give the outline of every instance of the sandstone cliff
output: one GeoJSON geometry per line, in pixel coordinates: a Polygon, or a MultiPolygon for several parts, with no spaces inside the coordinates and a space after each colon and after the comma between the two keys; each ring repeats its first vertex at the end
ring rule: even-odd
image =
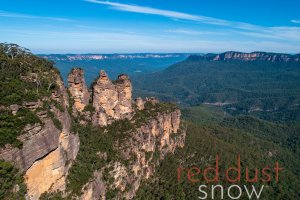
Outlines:
{"type": "MultiPolygon", "coordinates": [[[[79,138],[70,132],[71,120],[69,113],[67,112],[68,98],[65,87],[58,74],[57,75],[56,80],[57,90],[53,92],[50,97],[46,97],[36,102],[24,103],[23,107],[28,108],[36,112],[42,123],[34,124],[29,124],[24,128],[23,133],[17,138],[24,143],[21,149],[18,148],[11,145],[7,145],[0,150],[0,159],[8,161],[12,163],[20,169],[24,174],[25,181],[28,190],[27,195],[27,199],[32,200],[38,199],[42,193],[49,191],[64,190],[66,184],[65,179],[69,169],[78,152],[79,146],[79,138]],[[54,122],[56,119],[56,123],[61,123],[61,127],[55,126],[54,122]],[[63,110],[58,110],[57,106],[61,108],[63,110]]],[[[15,112],[22,107],[17,105],[18,109],[12,112],[15,112]]]]}
{"type": "Polygon", "coordinates": [[[130,81],[127,75],[120,75],[117,80],[113,83],[108,77],[108,76],[104,71],[100,71],[99,77],[96,81],[93,86],[93,105],[96,111],[93,117],[93,124],[96,125],[105,126],[109,124],[113,121],[118,119],[131,118],[132,108],[131,104],[132,98],[132,86],[130,81]]]}
{"type": "Polygon", "coordinates": [[[78,111],[82,111],[84,108],[89,102],[90,95],[88,91],[87,87],[85,83],[84,75],[84,71],[82,69],[78,68],[73,68],[71,72],[69,73],[68,77],[69,91],[74,101],[74,109],[76,109],[78,111]]]}
{"type": "MultiPolygon", "coordinates": [[[[72,70],[68,77],[69,95],[58,73],[54,70],[48,88],[45,93],[49,95],[42,96],[36,101],[26,102],[0,107],[15,117],[23,109],[28,109],[30,113],[38,117],[38,122],[26,124],[17,138],[22,144],[21,148],[8,144],[0,149],[0,159],[13,163],[23,174],[27,188],[26,199],[31,200],[36,200],[42,196],[47,198],[58,191],[62,191],[62,198],[70,198],[90,200],[97,199],[133,199],[142,181],[151,177],[160,161],[169,153],[173,153],[177,147],[183,147],[185,139],[185,128],[180,122],[180,110],[173,104],[161,103],[155,98],[138,98],[133,102],[132,97],[132,85],[128,76],[124,74],[119,75],[116,81],[111,81],[105,71],[100,71],[100,75],[92,87],[91,98],[85,82],[83,70],[77,68],[72,70]],[[81,172],[90,171],[85,173],[84,182],[76,183],[82,176],[81,172]],[[71,190],[74,179],[79,191],[71,190]],[[85,146],[79,148],[80,144],[85,146]]],[[[23,78],[30,81],[25,75],[23,78]]]]}
{"type": "Polygon", "coordinates": [[[230,51],[229,52],[225,52],[220,54],[207,54],[199,56],[195,55],[189,57],[190,60],[200,59],[204,60],[215,61],[238,60],[243,61],[260,61],[281,62],[300,62],[300,58],[299,54],[294,55],[286,54],[273,53],[261,52],[244,53],[240,52],[230,51]]]}
{"type": "MultiPolygon", "coordinates": [[[[180,110],[176,109],[166,110],[161,112],[155,109],[155,106],[150,106],[149,110],[155,114],[144,122],[138,125],[127,133],[126,139],[115,141],[113,145],[116,150],[120,155],[119,159],[108,162],[101,168],[94,172],[93,178],[82,188],[83,194],[79,199],[86,200],[111,199],[132,199],[139,188],[142,181],[151,177],[155,171],[156,167],[166,154],[174,152],[176,148],[184,146],[186,130],[184,126],[180,124],[180,110]]],[[[138,118],[133,117],[132,123],[138,122],[138,118]]],[[[106,155],[106,152],[98,152],[103,155],[106,155]]]]}
{"type": "Polygon", "coordinates": [[[71,171],[70,182],[71,196],[84,200],[103,199],[132,199],[135,195],[142,181],[149,178],[155,171],[156,167],[166,154],[173,153],[177,147],[183,147],[185,140],[185,127],[181,124],[180,119],[181,114],[179,109],[175,105],[166,103],[160,103],[156,98],[138,98],[132,102],[132,86],[128,76],[124,74],[119,75],[117,81],[111,81],[108,76],[104,71],[100,71],[100,75],[93,85],[92,97],[93,109],[85,109],[77,116],[80,120],[77,128],[82,141],[81,145],[85,145],[79,153],[77,162],[71,171]],[[85,173],[88,179],[81,177],[81,171],[85,173]],[[88,173],[84,170],[92,168],[95,170],[88,173]],[[94,142],[100,140],[104,147],[94,142]],[[82,166],[81,162],[88,162],[82,166]],[[83,194],[78,192],[80,189],[83,194]],[[92,138],[89,134],[93,134],[92,138]]]}

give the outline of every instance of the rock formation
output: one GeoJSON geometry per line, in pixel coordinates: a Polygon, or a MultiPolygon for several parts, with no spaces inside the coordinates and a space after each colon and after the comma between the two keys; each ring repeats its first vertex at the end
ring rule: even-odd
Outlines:
{"type": "MultiPolygon", "coordinates": [[[[65,87],[59,76],[58,75],[56,82],[59,87],[57,91],[59,98],[53,98],[52,100],[57,102],[64,109],[63,113],[52,104],[49,111],[38,111],[37,114],[43,124],[36,124],[28,125],[24,128],[23,133],[17,138],[24,143],[21,149],[8,145],[4,148],[0,149],[0,159],[8,161],[12,163],[20,169],[25,174],[24,176],[28,191],[27,195],[27,199],[32,200],[37,200],[42,193],[49,191],[64,190],[66,183],[66,176],[73,160],[75,160],[79,147],[79,138],[70,132],[71,119],[67,111],[68,101],[66,101],[68,98],[65,87]],[[62,130],[59,130],[54,124],[52,119],[48,116],[48,112],[52,112],[62,125],[62,130]]],[[[42,100],[37,103],[24,103],[23,107],[33,110],[35,110],[43,105],[42,100]]],[[[49,102],[51,99],[45,98],[45,102],[49,102]]],[[[17,110],[13,108],[13,112],[17,112],[17,110]]]]}
{"type": "MultiPolygon", "coordinates": [[[[119,75],[117,81],[111,81],[106,73],[101,70],[98,78],[93,85],[92,96],[93,107],[95,111],[91,113],[87,111],[80,113],[84,120],[89,121],[91,115],[91,120],[93,125],[108,126],[114,121],[119,120],[129,119],[135,128],[129,134],[128,138],[124,141],[114,140],[113,148],[118,152],[120,152],[120,156],[130,164],[126,165],[119,160],[110,161],[103,167],[99,170],[95,171],[92,180],[87,183],[82,189],[83,194],[80,199],[85,200],[110,199],[111,197],[107,195],[110,190],[118,191],[117,199],[132,199],[137,191],[142,181],[150,177],[155,171],[156,165],[169,153],[173,153],[177,147],[184,147],[186,129],[180,124],[180,111],[178,108],[164,109],[156,98],[151,97],[144,100],[139,97],[133,103],[132,98],[132,86],[128,76],[124,74],[119,75]],[[134,117],[139,112],[144,112],[143,116],[148,116],[145,122],[139,122],[141,119],[134,117]]],[[[98,152],[97,155],[106,155],[101,157],[108,157],[106,152],[98,152]]],[[[81,123],[85,125],[88,123],[81,123]]]]}
{"type": "Polygon", "coordinates": [[[118,78],[114,83],[109,79],[107,74],[101,69],[99,77],[96,81],[93,86],[93,105],[96,111],[93,117],[93,124],[96,125],[105,126],[115,120],[119,119],[130,118],[132,111],[132,107],[131,103],[132,99],[132,86],[130,81],[127,75],[121,74],[118,78]]]}
{"type": "Polygon", "coordinates": [[[142,181],[149,178],[155,171],[156,167],[166,154],[173,153],[177,147],[183,147],[185,142],[186,131],[184,127],[180,127],[180,110],[177,109],[172,111],[163,113],[159,113],[154,117],[150,119],[144,124],[131,133],[129,139],[122,143],[116,143],[114,147],[120,150],[121,157],[128,160],[129,164],[127,165],[118,161],[114,161],[107,163],[107,165],[100,170],[95,172],[93,180],[86,184],[83,190],[83,194],[80,199],[83,200],[87,200],[110,199],[107,195],[108,191],[112,190],[117,192],[115,199],[132,199],[139,188],[142,181]],[[108,182],[105,176],[110,177],[108,182]],[[108,175],[105,175],[105,171],[108,171],[108,175]]]}
{"type": "Polygon", "coordinates": [[[84,72],[82,69],[78,68],[73,68],[70,73],[69,72],[68,79],[69,91],[71,95],[74,100],[74,108],[78,111],[82,111],[89,102],[90,95],[87,88],[84,77],[84,72]]]}
{"type": "Polygon", "coordinates": [[[129,79],[128,75],[124,74],[120,74],[122,75],[119,75],[117,81],[115,81],[116,91],[117,89],[118,95],[118,100],[119,104],[117,106],[116,113],[119,113],[120,117],[122,118],[128,114],[132,112],[132,87],[131,82],[129,79]]]}
{"type": "Polygon", "coordinates": [[[27,125],[24,130],[24,134],[23,134],[17,138],[23,142],[23,148],[19,149],[10,145],[7,145],[6,148],[0,151],[0,158],[11,162],[15,164],[20,169],[24,171],[28,170],[33,163],[37,160],[43,157],[58,147],[58,143],[60,132],[54,125],[51,119],[48,118],[44,112],[39,112],[38,114],[44,124],[43,128],[41,124],[27,125]]]}
{"type": "MultiPolygon", "coordinates": [[[[142,181],[148,178],[155,172],[155,168],[167,153],[173,153],[177,147],[183,147],[185,139],[185,130],[180,121],[180,110],[173,106],[161,104],[156,98],[137,99],[132,102],[132,85],[128,76],[124,74],[119,75],[116,81],[111,81],[105,71],[100,71],[100,76],[93,85],[91,99],[84,80],[84,73],[82,69],[73,69],[68,77],[69,91],[71,96],[69,97],[66,89],[58,74],[56,78],[56,89],[48,96],[43,97],[36,102],[25,102],[21,105],[13,104],[7,108],[2,106],[1,109],[8,109],[15,117],[21,108],[25,108],[36,114],[41,122],[26,125],[18,139],[24,144],[21,149],[8,145],[0,149],[0,159],[11,162],[23,172],[26,185],[28,189],[26,199],[31,200],[36,200],[45,192],[52,193],[61,190],[65,196],[69,195],[66,191],[67,176],[78,153],[80,141],[78,136],[71,132],[72,123],[77,126],[102,126],[102,128],[96,127],[105,130],[112,123],[117,120],[128,123],[132,130],[120,135],[127,135],[126,140],[114,140],[111,148],[118,152],[121,160],[115,159],[108,162],[99,170],[94,171],[93,179],[88,181],[82,189],[83,195],[74,198],[85,200],[109,199],[108,191],[117,190],[117,199],[133,199],[142,181]],[[92,99],[92,105],[87,103],[92,99]],[[70,97],[74,100],[72,104],[70,97]],[[127,164],[123,164],[125,159],[127,164]]],[[[108,152],[97,152],[97,157],[107,159],[108,152]]]]}
{"type": "Polygon", "coordinates": [[[138,110],[143,110],[144,108],[144,103],[145,103],[142,98],[139,97],[135,99],[135,103],[137,107],[138,110]]]}
{"type": "Polygon", "coordinates": [[[48,154],[43,158],[36,161],[26,172],[24,177],[28,190],[28,198],[32,200],[38,199],[42,193],[47,192],[64,191],[66,187],[66,178],[69,169],[72,163],[71,161],[75,160],[79,147],[79,142],[78,137],[72,134],[61,131],[58,142],[59,146],[48,154]]]}
{"type": "Polygon", "coordinates": [[[285,54],[272,53],[262,52],[242,53],[242,52],[229,51],[224,53],[218,54],[211,54],[213,53],[202,55],[193,55],[188,58],[191,60],[195,60],[202,59],[200,60],[219,61],[233,60],[250,61],[260,61],[281,62],[300,62],[300,55],[298,54],[295,55],[285,54]]]}

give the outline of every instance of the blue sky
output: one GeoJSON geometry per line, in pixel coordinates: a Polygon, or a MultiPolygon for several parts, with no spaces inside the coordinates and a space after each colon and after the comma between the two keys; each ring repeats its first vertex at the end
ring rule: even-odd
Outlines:
{"type": "Polygon", "coordinates": [[[91,0],[11,0],[9,1],[0,1],[0,42],[16,43],[28,48],[35,53],[121,53],[144,52],[190,52],[195,53],[220,52],[232,50],[249,52],[254,51],[260,51],[294,53],[300,53],[300,0],[254,0],[250,1],[236,0],[227,1],[223,0],[131,0],[121,1],[115,0],[109,1],[91,0]]]}

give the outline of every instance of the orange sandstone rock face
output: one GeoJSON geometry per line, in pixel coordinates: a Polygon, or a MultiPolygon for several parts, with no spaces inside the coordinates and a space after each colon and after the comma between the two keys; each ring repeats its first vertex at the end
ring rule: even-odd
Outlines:
{"type": "Polygon", "coordinates": [[[128,76],[124,74],[118,76],[117,80],[113,82],[109,79],[107,74],[101,69],[99,77],[93,86],[93,105],[96,111],[93,117],[93,124],[96,125],[105,126],[111,123],[112,121],[120,119],[129,118],[131,117],[132,109],[132,86],[128,76]]]}
{"type": "MultiPolygon", "coordinates": [[[[42,108],[45,101],[49,101],[50,98],[58,103],[63,109],[63,111],[60,110],[53,104],[46,109],[48,110],[37,111],[37,115],[40,119],[42,123],[30,124],[26,125],[18,139],[24,144],[21,149],[8,145],[0,149],[0,159],[13,163],[21,172],[24,172],[24,178],[27,185],[28,191],[25,199],[32,200],[37,200],[42,193],[46,192],[57,191],[55,190],[64,191],[66,183],[65,179],[72,164],[75,159],[79,149],[79,137],[70,132],[71,120],[70,116],[67,110],[68,102],[68,96],[64,85],[59,75],[56,76],[57,90],[52,93],[51,97],[45,97],[36,102],[24,103],[22,106],[29,109],[35,110],[38,108],[42,108]],[[48,112],[52,112],[57,120],[59,120],[62,126],[62,130],[59,130],[54,124],[53,120],[48,116],[48,112]]],[[[13,105],[12,111],[17,113],[19,108],[13,105]]]]}
{"type": "Polygon", "coordinates": [[[65,190],[67,174],[71,164],[70,160],[74,160],[76,156],[79,146],[79,142],[78,138],[71,134],[62,132],[59,138],[59,144],[58,148],[48,154],[48,155],[41,159],[36,161],[26,172],[24,176],[25,182],[27,186],[28,190],[27,197],[31,200],[35,200],[39,198],[42,193],[46,192],[63,191],[65,190]]]}
{"type": "Polygon", "coordinates": [[[115,84],[117,92],[118,92],[118,99],[119,103],[118,107],[120,115],[120,116],[125,115],[132,112],[132,85],[130,80],[129,79],[128,75],[122,74],[118,76],[118,79],[115,84]]]}
{"type": "Polygon", "coordinates": [[[58,189],[65,186],[64,181],[65,183],[65,170],[64,165],[65,165],[62,152],[58,148],[52,152],[48,154],[45,158],[38,161],[33,164],[26,172],[25,176],[25,180],[28,190],[28,195],[30,199],[38,199],[41,194],[51,189],[53,183],[57,183],[54,186],[58,189]]]}
{"type": "MultiPolygon", "coordinates": [[[[117,80],[111,81],[105,71],[101,70],[99,77],[93,85],[92,90],[92,97],[93,107],[95,108],[95,112],[92,116],[93,125],[105,126],[112,123],[115,120],[127,118],[131,118],[133,110],[132,107],[132,85],[128,75],[124,74],[119,75],[117,80]]],[[[74,68],[70,73],[68,77],[69,90],[72,98],[74,99],[73,114],[77,111],[82,112],[86,105],[88,104],[90,95],[87,89],[84,78],[84,73],[82,69],[74,68]]]]}
{"type": "Polygon", "coordinates": [[[112,161],[107,163],[106,166],[95,173],[93,179],[83,187],[83,195],[78,199],[83,200],[88,200],[107,199],[107,190],[116,190],[117,194],[115,199],[133,199],[143,180],[147,179],[153,175],[158,164],[168,153],[174,153],[175,149],[184,147],[186,132],[186,127],[182,126],[180,129],[180,119],[181,113],[179,109],[177,109],[172,111],[163,113],[159,113],[154,117],[150,119],[140,127],[130,133],[128,139],[123,142],[114,144],[114,148],[120,153],[120,157],[127,159],[130,163],[126,165],[118,161],[112,161]],[[108,176],[111,179],[107,182],[103,177],[105,173],[103,172],[108,170],[108,176]]]}
{"type": "MultiPolygon", "coordinates": [[[[51,97],[41,99],[37,102],[27,102],[22,106],[34,110],[43,107],[44,101],[53,100],[64,109],[59,109],[53,104],[46,110],[38,111],[37,115],[43,123],[29,124],[24,128],[23,133],[17,138],[23,142],[23,147],[19,149],[9,145],[4,148],[0,149],[0,158],[13,163],[23,172],[28,191],[26,198],[30,200],[37,200],[43,192],[65,191],[66,187],[66,178],[70,168],[79,150],[80,141],[78,136],[70,132],[72,120],[67,109],[69,106],[69,98],[62,80],[57,75],[57,90],[52,93],[51,97]],[[55,126],[53,119],[48,116],[48,112],[52,112],[57,120],[61,122],[61,130],[55,126]]],[[[128,199],[132,199],[139,187],[142,180],[149,178],[154,172],[156,167],[160,160],[164,158],[167,153],[174,153],[175,148],[184,146],[185,136],[185,130],[180,127],[180,109],[174,109],[163,112],[158,112],[156,116],[150,117],[147,122],[141,124],[129,133],[128,140],[121,143],[117,141],[114,146],[124,160],[130,161],[130,165],[126,165],[116,160],[109,162],[100,171],[95,171],[93,179],[87,183],[82,189],[83,195],[77,198],[83,200],[100,199],[105,199],[107,191],[111,189],[118,189],[118,197],[128,199]],[[111,183],[106,181],[104,170],[108,171],[111,183]]],[[[84,78],[84,73],[82,69],[73,69],[69,75],[68,80],[70,95],[74,99],[73,112],[73,116],[80,116],[95,125],[106,126],[116,120],[127,119],[132,119],[134,113],[146,109],[145,103],[158,104],[158,100],[154,98],[144,99],[138,98],[134,101],[136,109],[132,109],[132,85],[128,76],[124,74],[119,75],[117,80],[111,81],[108,76],[104,71],[100,71],[100,76],[93,85],[92,102],[95,110],[89,109],[83,111],[86,105],[88,105],[90,96],[84,78]]],[[[19,111],[19,105],[10,105],[11,112],[15,114],[19,111]]]]}
{"type": "Polygon", "coordinates": [[[87,104],[89,103],[89,99],[90,95],[87,88],[84,77],[84,72],[83,70],[78,68],[73,68],[68,77],[69,90],[71,95],[74,100],[74,106],[77,111],[82,111],[87,104]]]}

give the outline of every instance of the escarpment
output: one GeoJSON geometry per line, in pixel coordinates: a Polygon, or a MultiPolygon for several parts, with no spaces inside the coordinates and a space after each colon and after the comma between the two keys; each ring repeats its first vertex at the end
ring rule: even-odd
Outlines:
{"type": "MultiPolygon", "coordinates": [[[[90,162],[92,164],[94,156],[91,155],[95,154],[98,160],[96,163],[94,160],[94,171],[90,173],[90,176],[87,182],[82,181],[80,189],[83,194],[76,194],[83,200],[114,199],[133,199],[142,182],[151,177],[162,159],[169,153],[173,153],[178,148],[184,147],[186,133],[185,126],[180,123],[181,112],[175,105],[164,103],[160,103],[153,99],[143,100],[144,105],[144,109],[134,109],[134,114],[132,118],[115,121],[110,125],[101,129],[94,129],[96,135],[101,135],[101,141],[105,144],[110,144],[105,148],[103,148],[92,141],[94,137],[88,139],[84,137],[84,144],[93,146],[95,152],[91,152],[87,149],[83,152],[79,152],[79,157],[84,157],[85,160],[89,160],[86,156],[90,155],[90,162]]],[[[75,172],[71,173],[71,180],[70,185],[74,184],[74,193],[81,175],[75,172]]],[[[88,125],[79,131],[79,135],[88,129],[88,125]]],[[[80,166],[75,164],[74,169],[80,171],[80,166]]],[[[90,164],[83,168],[93,167],[90,164]]]]}
{"type": "MultiPolygon", "coordinates": [[[[30,168],[26,171],[25,176],[25,182],[28,188],[28,198],[33,200],[39,198],[41,194],[47,192],[60,191],[64,191],[66,188],[66,179],[68,171],[72,164],[75,159],[79,149],[79,140],[78,136],[73,134],[70,130],[71,126],[71,118],[67,110],[68,101],[65,100],[69,98],[68,97],[65,88],[61,79],[59,77],[57,80],[58,89],[52,97],[56,103],[53,105],[49,105],[52,111],[59,122],[56,121],[56,123],[61,123],[61,130],[59,130],[58,136],[54,143],[58,146],[52,151],[49,151],[45,156],[35,161],[30,168]],[[56,108],[55,104],[58,105],[56,108]]],[[[48,134],[54,134],[50,131],[47,131],[48,134]]],[[[43,142],[47,143],[47,139],[43,142]]]]}
{"type": "MultiPolygon", "coordinates": [[[[83,70],[76,68],[71,71],[68,77],[68,88],[66,88],[58,72],[51,63],[22,50],[21,55],[11,58],[4,53],[3,57],[7,58],[5,65],[12,70],[2,70],[0,75],[15,77],[15,81],[4,83],[19,90],[0,91],[0,95],[6,97],[0,100],[1,133],[0,150],[0,159],[13,164],[23,176],[28,190],[23,194],[28,200],[49,199],[54,194],[61,192],[61,198],[71,199],[69,198],[90,200],[97,199],[133,199],[142,181],[151,177],[160,161],[169,153],[173,153],[177,147],[183,147],[185,140],[185,128],[180,121],[180,110],[173,104],[161,103],[155,98],[138,98],[133,102],[132,97],[132,85],[128,76],[124,74],[119,75],[116,81],[111,81],[106,73],[102,71],[89,92],[85,83],[83,70]],[[19,71],[18,62],[27,64],[19,71]],[[23,83],[16,87],[15,83],[23,83]]],[[[11,187],[7,194],[18,192],[11,187]]]]}
{"type": "Polygon", "coordinates": [[[232,60],[247,61],[261,61],[280,62],[299,62],[300,60],[300,55],[298,54],[294,55],[288,54],[273,53],[261,52],[257,52],[245,53],[232,51],[228,51],[220,54],[215,54],[211,53],[203,55],[193,55],[188,58],[190,60],[198,60],[219,61],[228,61],[232,60]]]}
{"type": "Polygon", "coordinates": [[[92,86],[92,109],[87,107],[79,114],[79,124],[75,127],[78,133],[81,141],[82,149],[79,153],[77,162],[71,169],[69,176],[69,189],[72,191],[71,196],[86,200],[95,199],[132,199],[137,191],[142,181],[151,177],[160,161],[169,153],[174,153],[176,148],[184,146],[186,130],[180,121],[181,112],[174,104],[164,103],[160,103],[156,98],[149,98],[143,99],[139,97],[134,101],[132,101],[132,87],[131,82],[128,76],[124,74],[119,75],[117,80],[111,81],[103,70],[100,74],[92,86]],[[80,171],[85,173],[86,177],[81,177],[80,171]],[[87,172],[85,169],[94,169],[87,172]]]}
{"type": "Polygon", "coordinates": [[[24,185],[18,181],[12,184],[13,188],[9,188],[9,184],[5,191],[1,190],[1,196],[5,196],[8,199],[14,199],[18,196],[23,196],[30,200],[36,200],[45,192],[49,192],[58,190],[63,191],[66,185],[66,178],[68,171],[76,157],[79,147],[79,137],[70,131],[72,122],[71,117],[68,112],[69,102],[69,98],[62,80],[58,71],[51,62],[40,58],[32,54],[26,49],[14,44],[6,44],[0,43],[0,54],[1,60],[0,79],[2,80],[0,84],[0,157],[1,162],[8,162],[14,165],[18,170],[18,176],[23,176],[28,190],[21,189],[19,184],[24,185]]]}
{"type": "Polygon", "coordinates": [[[33,200],[38,199],[42,193],[49,191],[64,190],[66,183],[66,176],[71,165],[77,154],[79,147],[79,138],[70,132],[71,122],[71,118],[67,110],[68,102],[68,98],[65,87],[58,74],[54,74],[56,89],[52,91],[49,96],[44,96],[36,102],[26,102],[22,104],[24,105],[14,106],[19,108],[10,110],[16,115],[23,109],[27,109],[36,114],[40,121],[40,122],[33,124],[28,124],[23,128],[22,133],[16,138],[23,143],[21,148],[8,144],[0,150],[0,159],[13,163],[20,171],[24,173],[25,182],[27,186],[27,198],[33,200]]]}

